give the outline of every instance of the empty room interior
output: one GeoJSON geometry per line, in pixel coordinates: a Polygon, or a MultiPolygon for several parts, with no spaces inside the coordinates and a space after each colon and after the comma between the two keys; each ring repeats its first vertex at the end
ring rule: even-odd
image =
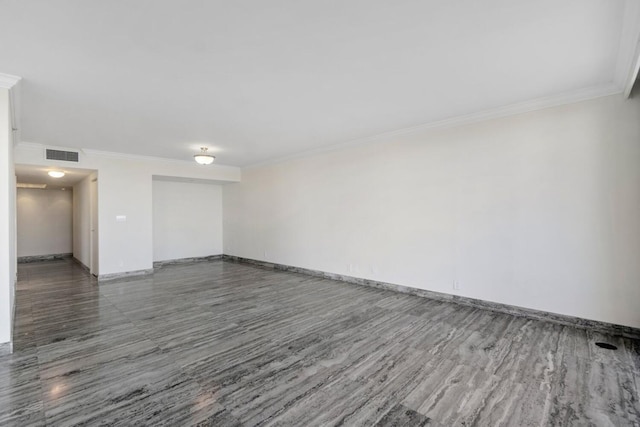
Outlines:
{"type": "Polygon", "coordinates": [[[117,0],[0,0],[0,426],[640,426],[640,0],[319,1],[117,0]]]}

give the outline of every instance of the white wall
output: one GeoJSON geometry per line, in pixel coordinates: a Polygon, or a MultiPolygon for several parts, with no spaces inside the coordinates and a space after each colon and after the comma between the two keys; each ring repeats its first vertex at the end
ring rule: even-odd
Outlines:
{"type": "Polygon", "coordinates": [[[15,208],[16,204],[15,175],[13,160],[13,138],[9,91],[0,87],[0,206],[4,206],[0,211],[0,343],[6,343],[11,341],[12,331],[12,317],[15,291],[16,269],[15,208]]]}
{"type": "Polygon", "coordinates": [[[71,253],[73,249],[73,232],[72,228],[73,206],[73,198],[72,191],[55,189],[31,189],[19,188],[17,192],[17,257],[71,253]]]}
{"type": "Polygon", "coordinates": [[[242,183],[224,186],[224,253],[376,280],[625,325],[640,327],[640,261],[640,99],[627,101],[620,96],[613,96],[454,128],[425,130],[370,144],[244,170],[242,183]],[[453,291],[453,281],[460,283],[460,291],[453,291]]]}
{"type": "Polygon", "coordinates": [[[135,161],[123,160],[120,168],[103,168],[99,170],[98,188],[99,196],[99,274],[141,270],[152,268],[152,187],[151,175],[143,168],[135,167],[135,161]],[[116,222],[116,216],[126,216],[126,222],[116,222]]]}
{"type": "MultiPolygon", "coordinates": [[[[161,176],[211,180],[221,183],[240,181],[240,168],[219,165],[201,166],[192,161],[163,160],[158,158],[129,156],[85,150],[80,155],[79,161],[74,167],[96,170],[98,175],[98,192],[99,276],[110,274],[151,269],[153,262],[152,197],[152,176],[161,176]],[[126,222],[116,222],[116,216],[127,216],[126,222]]],[[[20,143],[15,150],[15,164],[69,166],[66,162],[48,161],[44,159],[44,147],[38,144],[20,143]]]]}
{"type": "Polygon", "coordinates": [[[85,178],[73,187],[73,257],[89,268],[90,265],[90,242],[90,187],[91,179],[96,177],[93,175],[85,178]]]}
{"type": "Polygon", "coordinates": [[[180,182],[160,180],[153,180],[153,260],[157,261],[214,255],[222,254],[222,189],[220,185],[192,182],[180,182]]]}

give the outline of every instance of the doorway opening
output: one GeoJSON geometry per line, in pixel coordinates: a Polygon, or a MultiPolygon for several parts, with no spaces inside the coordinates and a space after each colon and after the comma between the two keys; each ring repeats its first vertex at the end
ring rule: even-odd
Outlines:
{"type": "Polygon", "coordinates": [[[70,258],[77,262],[96,277],[99,271],[98,240],[98,198],[97,171],[86,169],[72,168],[65,166],[51,166],[15,165],[17,186],[16,201],[17,258],[20,263],[66,258],[70,258]],[[55,177],[56,173],[48,172],[64,172],[62,176],[55,177]]]}

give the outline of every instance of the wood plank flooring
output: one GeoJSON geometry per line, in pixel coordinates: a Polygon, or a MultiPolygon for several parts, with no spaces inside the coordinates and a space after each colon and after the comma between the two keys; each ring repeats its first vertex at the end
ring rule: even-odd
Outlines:
{"type": "Polygon", "coordinates": [[[640,341],[591,333],[583,330],[371,288],[222,261],[165,267],[148,276],[98,284],[87,273],[68,260],[20,264],[14,354],[0,357],[0,425],[94,425],[247,426],[260,425],[305,426],[327,425],[388,426],[640,426],[640,341]],[[613,342],[619,350],[596,348],[595,341],[613,342]]]}

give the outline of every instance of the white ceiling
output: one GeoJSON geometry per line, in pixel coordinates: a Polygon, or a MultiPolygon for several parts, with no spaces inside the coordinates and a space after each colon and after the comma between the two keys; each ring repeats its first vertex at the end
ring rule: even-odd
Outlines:
{"type": "Polygon", "coordinates": [[[617,74],[625,0],[330,0],[316,1],[92,0],[0,0],[0,72],[23,77],[21,92],[21,139],[28,142],[189,160],[200,145],[209,146],[221,164],[244,166],[387,132],[546,97],[589,89],[610,88],[617,74]]]}

